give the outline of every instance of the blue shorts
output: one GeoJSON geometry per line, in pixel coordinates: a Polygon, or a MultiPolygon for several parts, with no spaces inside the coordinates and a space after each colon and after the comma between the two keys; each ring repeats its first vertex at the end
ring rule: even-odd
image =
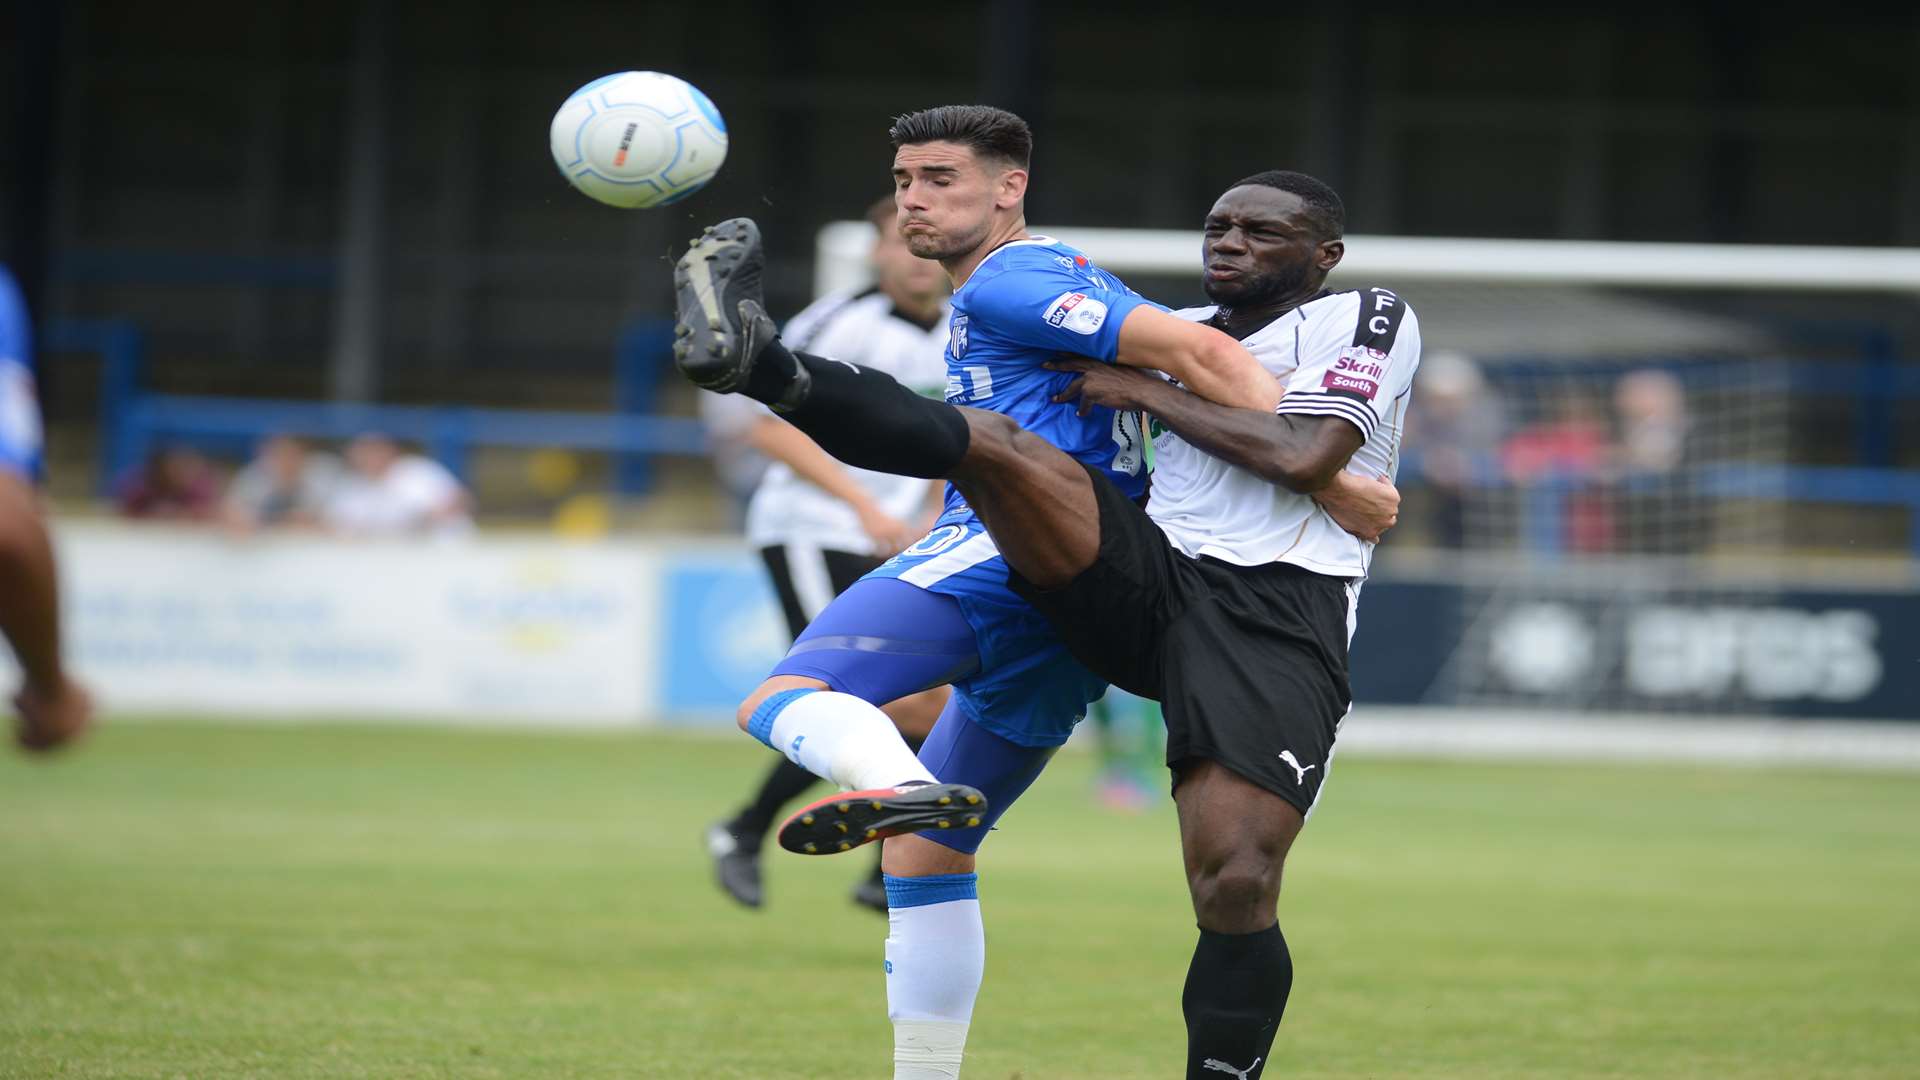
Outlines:
{"type": "Polygon", "coordinates": [[[942,782],[969,784],[982,792],[989,806],[981,825],[972,828],[922,831],[918,835],[969,855],[976,852],[999,819],[1039,775],[1058,747],[1031,747],[1014,743],[973,722],[963,711],[957,692],[950,700],[919,752],[920,761],[942,782]]]}
{"type": "Polygon", "coordinates": [[[1051,625],[1008,585],[1008,568],[977,518],[962,506],[941,517],[927,536],[867,575],[830,604],[801,635],[774,673],[811,676],[878,705],[941,683],[952,683],[960,708],[972,722],[1015,744],[1046,749],[1064,744],[1089,703],[1101,697],[1108,685],[1068,654],[1051,625]]]}
{"type": "Polygon", "coordinates": [[[963,507],[942,517],[928,536],[852,585],[815,618],[772,674],[816,677],[835,689],[879,705],[937,685],[952,684],[954,693],[919,754],[938,780],[975,786],[987,797],[989,811],[980,827],[920,834],[959,851],[973,853],[999,818],[1031,784],[1107,684],[1067,654],[1050,625],[1008,586],[1008,568],[977,519],[963,507]]]}
{"type": "Polygon", "coordinates": [[[972,631],[953,598],[890,579],[863,579],[840,596],[807,629],[774,673],[821,678],[835,690],[881,704],[930,687],[951,683],[957,687],[919,753],[919,758],[940,781],[972,785],[986,795],[988,810],[980,827],[920,834],[962,852],[975,852],[999,818],[1036,779],[1057,747],[1053,745],[1031,746],[1009,740],[976,722],[959,685],[981,677],[972,631]]]}

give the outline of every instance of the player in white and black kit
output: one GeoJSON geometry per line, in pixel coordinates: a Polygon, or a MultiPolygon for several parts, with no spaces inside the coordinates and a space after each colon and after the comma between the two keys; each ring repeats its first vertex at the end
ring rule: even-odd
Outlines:
{"type": "MultiPolygon", "coordinates": [[[[744,440],[772,460],[746,508],[746,535],[766,565],[792,637],[797,637],[832,599],[886,559],[919,538],[937,506],[941,485],[922,479],[846,467],[818,447],[806,435],[749,398],[734,398],[759,412],[744,440]]],[[[787,341],[885,372],[917,392],[939,398],[946,388],[946,279],[938,264],[913,257],[892,223],[891,197],[874,204],[867,216],[879,226],[871,260],[876,283],[865,291],[826,295],[793,317],[782,331],[787,341]]],[[[707,842],[719,884],[732,898],[749,907],[761,906],[764,896],[759,858],[763,839],[786,805],[819,782],[814,773],[781,757],[743,808],[708,830],[707,842]]],[[[947,689],[942,687],[906,697],[884,707],[910,745],[919,746],[946,702],[947,689]]],[[[886,899],[877,864],[854,892],[855,902],[884,913],[886,899]]]]}
{"type": "MultiPolygon", "coordinates": [[[[1353,522],[1368,515],[1326,506],[1329,485],[1343,470],[1376,477],[1393,474],[1421,338],[1414,313],[1386,288],[1329,293],[1323,281],[1344,255],[1344,207],[1331,188],[1303,174],[1271,171],[1241,180],[1219,198],[1205,222],[1205,289],[1218,306],[1184,313],[1238,340],[1276,381],[1274,411],[1218,406],[1155,375],[1086,360],[1062,360],[1048,366],[1080,374],[1055,400],[1145,411],[1152,418],[1158,457],[1149,507],[1143,511],[1109,480],[994,412],[925,401],[870,374],[790,352],[752,326],[752,305],[742,301],[737,329],[704,335],[692,327],[682,366],[701,349],[722,360],[735,350],[755,387],[843,461],[950,480],[984,522],[1020,593],[1050,620],[1077,660],[1116,685],[1163,702],[1187,874],[1200,933],[1182,1000],[1189,1033],[1186,1076],[1262,1076],[1292,983],[1292,959],[1275,917],[1284,859],[1323,788],[1340,723],[1350,707],[1346,653],[1373,542],[1345,535],[1328,514],[1353,522]]],[[[1083,298],[1070,296],[1032,313],[1036,320],[1083,298]]]]}

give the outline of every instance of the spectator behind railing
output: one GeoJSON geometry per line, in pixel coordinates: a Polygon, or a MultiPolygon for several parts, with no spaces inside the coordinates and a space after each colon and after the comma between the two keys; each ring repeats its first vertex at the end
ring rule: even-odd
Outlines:
{"type": "Polygon", "coordinates": [[[1502,465],[1509,481],[1536,496],[1530,517],[1546,521],[1545,509],[1552,506],[1555,536],[1533,535],[1533,545],[1580,552],[1601,552],[1614,550],[1616,533],[1612,499],[1605,493],[1614,447],[1606,415],[1593,394],[1580,387],[1560,387],[1549,400],[1550,416],[1516,431],[1501,446],[1502,465]]]}
{"type": "Polygon", "coordinates": [[[261,442],[254,458],[233,477],[222,504],[222,521],[235,532],[246,533],[272,528],[321,528],[327,505],[342,482],[344,468],[337,455],[312,449],[302,440],[290,435],[273,435],[261,442]]]}
{"type": "Polygon", "coordinates": [[[1630,478],[1638,474],[1666,474],[1678,469],[1686,456],[1690,425],[1684,385],[1672,372],[1656,369],[1642,369],[1625,374],[1615,386],[1613,397],[1620,438],[1618,457],[1622,473],[1630,478]]]}
{"type": "Polygon", "coordinates": [[[1442,547],[1461,548],[1467,544],[1466,506],[1469,492],[1492,471],[1507,427],[1506,412],[1498,391],[1487,383],[1477,363],[1464,353],[1441,351],[1427,355],[1416,376],[1415,393],[1421,407],[1410,412],[1406,433],[1407,445],[1418,448],[1419,477],[1433,490],[1433,542],[1442,547]]]}
{"type": "Polygon", "coordinates": [[[1697,456],[1685,385],[1670,371],[1648,368],[1625,373],[1614,386],[1613,401],[1618,440],[1613,457],[1619,492],[1619,547],[1631,552],[1675,554],[1698,550],[1709,538],[1708,513],[1684,466],[1697,456]]]}
{"type": "Polygon", "coordinates": [[[404,451],[388,436],[371,432],[355,438],[345,449],[349,470],[328,500],[322,518],[327,528],[342,535],[372,537],[464,535],[472,530],[469,495],[456,478],[441,464],[423,455],[404,451]]]}
{"type": "Polygon", "coordinates": [[[207,522],[215,517],[219,508],[220,479],[213,465],[196,450],[175,446],[157,450],[143,466],[121,479],[116,492],[116,503],[121,515],[136,519],[177,522],[207,522]]]}

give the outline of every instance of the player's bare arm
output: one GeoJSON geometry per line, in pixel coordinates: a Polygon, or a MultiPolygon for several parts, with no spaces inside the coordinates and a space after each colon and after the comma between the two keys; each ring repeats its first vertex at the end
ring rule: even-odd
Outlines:
{"type": "Polygon", "coordinates": [[[1276,415],[1268,410],[1223,407],[1145,372],[1123,369],[1081,358],[1064,358],[1047,364],[1051,369],[1074,372],[1078,377],[1056,399],[1065,402],[1078,401],[1081,411],[1096,405],[1144,411],[1200,449],[1289,490],[1315,496],[1342,527],[1363,539],[1375,541],[1397,522],[1399,495],[1393,484],[1345,472],[1346,465],[1365,439],[1353,425],[1337,418],[1276,415]]]}
{"type": "Polygon", "coordinates": [[[791,467],[797,475],[851,506],[858,515],[862,528],[874,542],[876,555],[891,556],[916,540],[920,531],[915,525],[887,514],[842,465],[805,434],[782,419],[769,416],[760,420],[748,434],[748,442],[762,453],[791,467]]]}
{"type": "Polygon", "coordinates": [[[1238,342],[1224,332],[1145,306],[1130,311],[1120,329],[1118,362],[1129,367],[1158,370],[1176,378],[1200,397],[1223,405],[1268,412],[1276,407],[1282,394],[1278,381],[1238,342]]]}
{"type": "Polygon", "coordinates": [[[0,629],[14,650],[24,676],[14,703],[20,720],[15,738],[25,750],[48,750],[61,746],[83,732],[92,710],[85,690],[69,677],[62,663],[59,633],[59,610],[54,557],[41,517],[37,494],[23,478],[0,470],[0,629]]]}

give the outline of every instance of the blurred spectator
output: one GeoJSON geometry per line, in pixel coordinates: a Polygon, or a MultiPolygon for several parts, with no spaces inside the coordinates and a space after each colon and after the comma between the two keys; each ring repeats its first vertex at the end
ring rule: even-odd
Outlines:
{"type": "Polygon", "coordinates": [[[311,450],[304,441],[289,435],[274,435],[261,443],[254,458],[230,482],[222,508],[223,521],[240,532],[277,527],[315,527],[321,524],[326,505],[342,479],[343,466],[335,455],[311,450]]]}
{"type": "Polygon", "coordinates": [[[1612,393],[1618,435],[1614,463],[1619,482],[1620,547],[1633,552],[1677,554],[1696,549],[1705,543],[1709,532],[1700,525],[1698,496],[1681,467],[1687,455],[1690,429],[1685,387],[1673,372],[1657,369],[1642,369],[1623,376],[1612,393]]]}
{"type": "Polygon", "coordinates": [[[326,502],[324,524],[339,533],[358,536],[449,535],[467,532],[473,527],[468,513],[469,497],[459,482],[444,466],[422,455],[405,452],[388,436],[370,433],[355,438],[345,450],[349,471],[326,502]]]}
{"type": "Polygon", "coordinates": [[[1645,369],[1626,374],[1616,385],[1613,397],[1619,432],[1618,464],[1625,475],[1671,472],[1681,464],[1684,455],[1689,425],[1684,387],[1677,376],[1665,370],[1645,369]]]}
{"type": "Polygon", "coordinates": [[[1434,503],[1434,541],[1441,546],[1455,548],[1466,546],[1466,506],[1469,491],[1492,476],[1506,425],[1505,407],[1496,390],[1487,383],[1478,364],[1464,353],[1444,351],[1427,355],[1416,376],[1416,392],[1421,408],[1410,411],[1406,437],[1408,446],[1417,447],[1418,474],[1431,490],[1434,503]]]}
{"type": "Polygon", "coordinates": [[[1518,431],[1501,446],[1502,463],[1509,479],[1533,492],[1528,513],[1530,546],[1588,552],[1612,550],[1615,531],[1611,502],[1603,489],[1612,448],[1609,429],[1597,400],[1578,388],[1568,388],[1552,401],[1553,417],[1518,431]]]}
{"type": "Polygon", "coordinates": [[[1555,476],[1568,479],[1584,479],[1599,476],[1607,462],[1610,444],[1609,433],[1600,408],[1592,397],[1578,389],[1563,389],[1551,402],[1552,417],[1525,427],[1505,441],[1500,451],[1504,468],[1510,478],[1523,484],[1555,476]]]}
{"type": "Polygon", "coordinates": [[[183,447],[168,447],[155,452],[142,467],[122,480],[117,491],[118,508],[123,515],[136,519],[178,521],[209,521],[217,514],[219,503],[219,479],[212,465],[197,451],[183,447]]]}

